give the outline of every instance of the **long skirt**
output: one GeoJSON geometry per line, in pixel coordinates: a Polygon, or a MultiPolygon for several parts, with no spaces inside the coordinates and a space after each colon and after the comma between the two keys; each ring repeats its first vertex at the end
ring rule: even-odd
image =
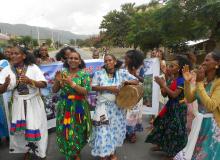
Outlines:
{"type": "Polygon", "coordinates": [[[155,120],[154,123],[154,127],[153,129],[147,137],[145,142],[155,144],[159,146],[160,146],[161,150],[167,153],[169,157],[170,156],[174,156],[173,157],[180,151],[184,148],[187,142],[186,118],[187,114],[187,109],[186,105],[179,105],[178,103],[174,104],[170,104],[168,100],[167,107],[167,111],[163,117],[158,116],[155,120]]]}
{"type": "Polygon", "coordinates": [[[142,118],[142,113],[143,103],[143,99],[141,99],[135,106],[135,107],[130,110],[127,111],[126,120],[126,134],[130,135],[135,133],[136,132],[141,132],[143,131],[142,118]]]}
{"type": "Polygon", "coordinates": [[[6,115],[4,107],[3,100],[2,96],[0,94],[0,138],[4,138],[9,136],[8,132],[8,128],[6,115]]]}
{"type": "Polygon", "coordinates": [[[109,124],[97,126],[94,126],[91,138],[90,144],[92,148],[92,155],[95,156],[104,157],[114,153],[116,149],[116,147],[122,146],[126,135],[126,115],[124,110],[119,108],[114,102],[109,101],[105,103],[106,108],[105,108],[109,122],[109,124]]]}
{"type": "Polygon", "coordinates": [[[192,129],[189,136],[189,140],[186,147],[176,155],[174,159],[177,160],[219,160],[220,154],[220,127],[219,127],[214,119],[212,114],[204,114],[198,113],[193,121],[192,128],[192,129]]]}
{"type": "Polygon", "coordinates": [[[40,93],[35,92],[37,93],[26,95],[13,95],[12,114],[12,119],[10,129],[10,153],[20,153],[33,152],[33,149],[30,144],[34,144],[35,146],[36,155],[42,158],[46,157],[46,152],[48,140],[47,119],[43,101],[42,100],[39,94],[40,93]]]}

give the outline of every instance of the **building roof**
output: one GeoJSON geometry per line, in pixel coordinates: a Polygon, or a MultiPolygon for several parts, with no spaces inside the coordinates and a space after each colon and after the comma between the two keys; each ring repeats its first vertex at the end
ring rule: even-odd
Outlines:
{"type": "Polygon", "coordinates": [[[0,40],[9,40],[10,38],[10,37],[4,34],[0,33],[0,40]]]}
{"type": "Polygon", "coordinates": [[[202,43],[209,40],[210,39],[199,39],[201,40],[189,41],[185,42],[187,46],[192,46],[196,45],[200,43],[202,43]]]}

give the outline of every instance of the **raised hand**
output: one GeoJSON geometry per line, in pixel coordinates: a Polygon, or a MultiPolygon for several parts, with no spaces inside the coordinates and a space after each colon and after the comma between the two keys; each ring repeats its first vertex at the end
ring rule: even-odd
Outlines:
{"type": "Polygon", "coordinates": [[[4,85],[7,87],[9,86],[11,79],[9,74],[5,79],[4,85]]]}
{"type": "Polygon", "coordinates": [[[154,79],[157,84],[162,88],[164,88],[166,86],[166,82],[164,78],[160,78],[159,76],[155,76],[154,79]]]}
{"type": "Polygon", "coordinates": [[[200,82],[204,80],[205,78],[205,70],[201,65],[196,72],[196,82],[200,82]]]}
{"type": "Polygon", "coordinates": [[[26,84],[31,84],[31,79],[24,75],[21,75],[19,78],[19,82],[26,84]]]}
{"type": "Polygon", "coordinates": [[[57,71],[55,75],[55,80],[60,81],[61,83],[62,79],[62,76],[60,71],[57,71]]]}
{"type": "Polygon", "coordinates": [[[190,82],[191,82],[191,81],[193,77],[189,70],[189,65],[184,65],[186,66],[183,66],[182,72],[183,78],[184,76],[185,81],[190,82]]]}

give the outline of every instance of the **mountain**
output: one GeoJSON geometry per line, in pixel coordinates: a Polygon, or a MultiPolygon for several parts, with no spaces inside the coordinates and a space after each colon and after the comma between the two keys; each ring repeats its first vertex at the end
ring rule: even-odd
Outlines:
{"type": "Polygon", "coordinates": [[[53,36],[54,41],[61,41],[61,43],[68,43],[70,39],[85,39],[89,37],[89,35],[81,35],[75,34],[69,31],[59,30],[52,29],[48,28],[33,26],[31,26],[23,24],[16,24],[0,23],[0,31],[5,34],[5,33],[13,35],[26,36],[32,36],[32,37],[37,39],[38,35],[38,30],[39,32],[39,38],[42,39],[46,39],[51,38],[51,40],[53,36]]]}

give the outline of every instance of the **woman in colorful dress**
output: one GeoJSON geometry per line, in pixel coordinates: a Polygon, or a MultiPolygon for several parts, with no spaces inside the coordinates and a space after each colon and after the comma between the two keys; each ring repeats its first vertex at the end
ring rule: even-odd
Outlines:
{"type": "Polygon", "coordinates": [[[122,109],[117,106],[115,100],[115,96],[119,91],[119,87],[124,84],[138,84],[138,80],[125,69],[120,69],[116,59],[113,55],[107,54],[104,57],[104,62],[105,64],[102,70],[95,72],[92,82],[92,89],[98,92],[96,107],[94,112],[93,119],[93,123],[94,125],[92,134],[91,139],[92,155],[101,157],[101,160],[105,160],[109,159],[113,160],[117,160],[117,156],[115,155],[116,147],[122,146],[125,138],[126,132],[126,110],[122,109]]]}
{"type": "Polygon", "coordinates": [[[169,100],[168,101],[154,121],[153,125],[154,125],[153,129],[147,137],[146,140],[147,143],[151,143],[156,145],[158,145],[151,150],[157,151],[158,150],[165,152],[167,155],[167,159],[172,159],[178,152],[184,148],[187,142],[186,118],[187,116],[187,107],[184,103],[184,94],[183,90],[184,84],[184,80],[182,76],[182,70],[183,66],[189,64],[188,60],[181,56],[176,56],[175,60],[171,61],[169,68],[173,76],[172,80],[168,86],[164,79],[159,77],[155,77],[156,84],[157,82],[161,88],[162,93],[164,96],[168,96],[169,100]]]}
{"type": "Polygon", "coordinates": [[[220,51],[213,51],[206,56],[204,61],[201,66],[198,70],[196,74],[196,85],[193,89],[190,82],[193,77],[189,71],[188,66],[184,67],[183,74],[185,81],[185,87],[184,89],[186,98],[188,102],[192,102],[197,99],[199,105],[198,108],[199,112],[196,115],[193,121],[192,128],[190,135],[191,140],[188,142],[186,147],[180,152],[179,152],[175,158],[177,160],[210,160],[210,159],[214,160],[218,160],[220,156],[220,51]]]}
{"type": "Polygon", "coordinates": [[[47,141],[48,137],[47,124],[47,120],[43,101],[41,100],[39,89],[46,87],[47,83],[46,80],[41,71],[34,63],[34,57],[24,49],[18,46],[11,49],[11,67],[12,69],[4,73],[0,78],[0,93],[3,93],[7,91],[7,89],[12,89],[12,108],[11,115],[10,138],[10,153],[26,153],[24,160],[29,159],[29,152],[34,152],[40,159],[44,159],[46,157],[47,141]]]}
{"type": "MultiPolygon", "coordinates": [[[[136,142],[136,132],[141,132],[143,131],[142,120],[142,115],[143,99],[141,99],[132,109],[128,110],[127,111],[126,119],[127,123],[126,128],[126,136],[129,141],[129,142],[134,143],[136,142]]],[[[144,54],[139,51],[135,50],[130,50],[125,53],[125,66],[129,73],[135,76],[139,81],[143,83],[144,79],[143,80],[144,71],[142,66],[144,58],[144,54]]]]}
{"type": "Polygon", "coordinates": [[[91,132],[92,127],[90,114],[89,110],[89,106],[86,97],[87,93],[91,90],[90,84],[90,80],[89,76],[86,72],[82,70],[84,68],[84,64],[79,53],[75,51],[68,54],[67,59],[64,64],[64,68],[61,72],[57,72],[55,79],[55,82],[53,88],[53,92],[57,92],[60,91],[60,99],[57,106],[57,123],[56,127],[57,137],[57,141],[59,148],[60,152],[64,154],[67,160],[80,160],[80,153],[83,147],[86,145],[91,132]]]}

